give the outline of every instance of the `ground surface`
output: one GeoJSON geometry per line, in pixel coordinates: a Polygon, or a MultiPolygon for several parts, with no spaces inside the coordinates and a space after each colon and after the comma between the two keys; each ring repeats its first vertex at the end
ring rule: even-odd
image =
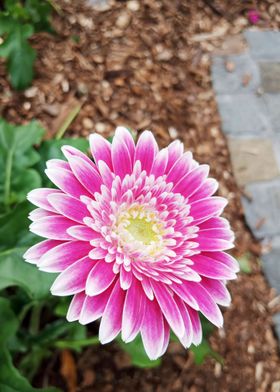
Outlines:
{"type": "MultiPolygon", "coordinates": [[[[222,133],[211,81],[210,67],[212,54],[231,54],[233,47],[240,51],[245,44],[238,34],[250,25],[245,15],[253,3],[206,1],[158,1],[152,0],[114,2],[112,6],[102,12],[86,7],[79,1],[60,1],[61,12],[54,17],[54,25],[58,35],[39,34],[31,40],[38,51],[38,59],[36,65],[36,77],[33,87],[22,93],[12,92],[5,76],[4,64],[0,65],[0,83],[1,115],[11,121],[21,123],[37,117],[48,130],[48,137],[52,137],[57,131],[66,114],[79,104],[83,106],[68,132],[69,135],[87,135],[94,130],[108,136],[117,125],[123,124],[138,130],[152,129],[162,147],[178,136],[184,141],[186,148],[193,151],[196,159],[211,166],[211,174],[220,181],[219,193],[230,200],[225,214],[230,220],[236,233],[236,256],[251,252],[252,273],[248,275],[241,274],[238,280],[230,285],[233,301],[232,305],[225,313],[225,327],[211,336],[211,345],[225,358],[223,367],[210,358],[200,367],[195,366],[190,355],[175,343],[171,344],[160,368],[149,370],[143,370],[130,367],[127,359],[116,346],[92,347],[78,357],[66,352],[54,355],[37,379],[38,384],[55,384],[70,392],[108,391],[192,391],[226,391],[280,391],[280,360],[276,341],[272,328],[272,317],[277,305],[274,291],[267,285],[257,261],[260,249],[245,226],[240,197],[243,191],[236,183],[233,174],[226,141],[222,133]],[[71,375],[64,379],[60,368],[68,365],[71,375]]],[[[257,27],[278,28],[280,19],[279,4],[275,1],[257,2],[262,17],[257,27]]]]}

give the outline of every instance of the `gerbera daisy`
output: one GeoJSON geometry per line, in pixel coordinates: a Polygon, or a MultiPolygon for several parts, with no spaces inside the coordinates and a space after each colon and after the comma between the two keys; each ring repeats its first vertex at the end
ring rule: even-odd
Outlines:
{"type": "Polygon", "coordinates": [[[67,160],[51,160],[47,162],[46,174],[58,189],[41,188],[29,192],[28,199],[38,207],[30,215],[32,232],[47,239],[30,248],[25,254],[26,261],[37,265],[41,271],[60,273],[51,287],[52,295],[65,296],[74,295],[67,314],[67,320],[88,324],[100,318],[99,336],[101,343],[109,343],[120,333],[124,342],[131,342],[140,332],[148,358],[155,359],[165,353],[169,340],[171,328],[185,347],[200,343],[202,335],[199,311],[218,328],[223,324],[222,314],[217,304],[228,306],[231,300],[225,284],[227,280],[236,278],[238,263],[225,250],[232,248],[234,236],[226,219],[219,217],[227,203],[224,198],[213,196],[218,185],[214,179],[208,178],[209,166],[197,164],[190,152],[183,152],[183,143],[176,141],[160,151],[151,132],[146,131],[141,134],[136,146],[129,130],[118,126],[112,144],[98,134],[90,135],[90,146],[93,160],[73,147],[64,146],[62,150],[67,160]]]}

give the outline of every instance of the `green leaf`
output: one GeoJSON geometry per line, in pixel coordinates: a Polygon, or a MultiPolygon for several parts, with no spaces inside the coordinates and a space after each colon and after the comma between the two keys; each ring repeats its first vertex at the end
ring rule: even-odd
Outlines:
{"type": "Polygon", "coordinates": [[[4,173],[4,175],[0,177],[0,213],[1,211],[1,203],[5,205],[5,209],[8,210],[10,205],[24,200],[27,192],[33,188],[41,185],[40,177],[33,170],[25,171],[36,162],[37,162],[40,157],[33,147],[33,145],[39,143],[44,133],[44,130],[38,122],[33,121],[29,124],[17,126],[8,123],[2,119],[0,119],[0,172],[4,173]]]}
{"type": "Polygon", "coordinates": [[[6,344],[8,339],[13,336],[16,332],[18,327],[18,321],[14,313],[11,308],[9,299],[4,298],[0,297],[0,323],[1,327],[0,342],[0,347],[5,344],[6,344]]]}
{"type": "Polygon", "coordinates": [[[132,364],[138,367],[145,368],[151,368],[159,366],[161,364],[161,360],[160,359],[154,360],[150,360],[147,355],[144,348],[141,337],[139,334],[135,339],[135,340],[129,343],[125,343],[120,339],[118,339],[118,342],[122,349],[127,352],[130,356],[131,358],[132,364]]]}
{"type": "Polygon", "coordinates": [[[14,366],[10,355],[7,349],[0,347],[0,391],[3,392],[56,392],[60,391],[56,388],[45,388],[41,389],[33,388],[28,381],[28,380],[23,377],[14,366]]]}
{"type": "Polygon", "coordinates": [[[4,41],[0,46],[0,57],[3,57],[7,59],[7,68],[11,78],[12,86],[16,89],[21,90],[29,86],[33,78],[33,64],[36,57],[36,53],[27,40],[33,33],[33,27],[29,24],[23,24],[14,23],[14,28],[9,32],[4,41]]]}
{"type": "Polygon", "coordinates": [[[246,273],[244,274],[249,274],[253,271],[252,270],[250,263],[250,253],[245,253],[243,256],[238,259],[239,264],[241,272],[246,273]]]}
{"type": "Polygon", "coordinates": [[[8,287],[15,286],[22,287],[31,298],[40,300],[50,295],[49,293],[50,287],[56,276],[56,274],[48,274],[38,270],[37,266],[28,263],[23,260],[22,255],[26,248],[16,248],[10,250],[4,251],[0,253],[0,290],[8,287]]]}
{"type": "Polygon", "coordinates": [[[190,348],[190,351],[192,351],[194,355],[194,360],[195,364],[199,365],[203,363],[206,357],[210,356],[214,358],[217,361],[222,364],[223,362],[223,358],[216,352],[211,348],[207,340],[205,339],[204,338],[199,346],[194,346],[193,344],[190,348]]]}

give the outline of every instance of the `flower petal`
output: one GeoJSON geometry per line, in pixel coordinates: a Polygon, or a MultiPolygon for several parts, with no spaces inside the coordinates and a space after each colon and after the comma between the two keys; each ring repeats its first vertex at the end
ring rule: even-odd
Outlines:
{"type": "Polygon", "coordinates": [[[152,166],[150,174],[154,174],[156,178],[160,176],[164,175],[167,166],[168,160],[168,149],[166,148],[164,148],[157,153],[152,166]]]}
{"type": "Polygon", "coordinates": [[[83,195],[90,197],[92,197],[92,196],[81,184],[76,178],[72,172],[67,170],[61,169],[58,171],[54,169],[46,169],[45,172],[49,179],[59,188],[64,192],[80,200],[80,196],[83,195]]]}
{"type": "Polygon", "coordinates": [[[122,179],[124,178],[126,174],[131,174],[132,170],[132,165],[131,156],[127,146],[119,136],[117,133],[113,139],[112,146],[112,159],[113,167],[115,174],[120,176],[121,180],[122,179]]]}
{"type": "Polygon", "coordinates": [[[94,134],[90,135],[89,139],[91,152],[96,164],[98,164],[99,160],[101,160],[105,162],[111,170],[113,169],[112,165],[111,154],[111,144],[104,138],[98,134],[94,134]]]}
{"type": "Polygon", "coordinates": [[[229,306],[231,302],[231,297],[224,283],[218,280],[209,279],[207,278],[203,278],[202,282],[201,280],[201,285],[205,288],[214,300],[217,303],[223,306],[229,306]]]}
{"type": "Polygon", "coordinates": [[[144,131],[140,136],[137,143],[135,153],[135,161],[139,160],[141,162],[142,170],[144,170],[149,174],[153,164],[154,160],[155,157],[158,151],[158,146],[155,139],[153,135],[150,131],[144,131]]]}
{"type": "Polygon", "coordinates": [[[168,148],[168,162],[167,164],[165,173],[167,174],[176,161],[182,156],[184,151],[184,147],[183,143],[178,140],[174,140],[167,148],[168,148]]]}
{"type": "Polygon", "coordinates": [[[84,292],[80,292],[80,293],[75,294],[70,304],[66,317],[67,321],[71,322],[79,319],[80,315],[83,305],[84,301],[86,297],[84,292]]]}
{"type": "Polygon", "coordinates": [[[155,296],[162,311],[165,317],[171,328],[174,332],[180,339],[184,334],[184,325],[183,320],[177,305],[169,291],[164,285],[160,283],[156,283],[153,279],[151,282],[155,296]]]}
{"type": "Polygon", "coordinates": [[[89,227],[81,225],[74,225],[76,226],[71,226],[68,230],[67,228],[67,233],[73,237],[74,238],[83,241],[90,241],[97,238],[102,238],[100,234],[100,233],[95,232],[94,230],[89,227]]]}
{"type": "Polygon", "coordinates": [[[90,215],[87,208],[84,203],[71,196],[64,194],[51,194],[48,196],[48,200],[53,207],[54,207],[56,211],[68,218],[74,221],[82,224],[85,217],[90,215]]]}
{"type": "Polygon", "coordinates": [[[209,173],[209,166],[207,165],[200,165],[200,166],[183,176],[183,178],[179,180],[173,189],[173,192],[180,193],[185,197],[187,198],[189,197],[199,189],[203,184],[205,180],[209,173]]]}
{"type": "Polygon", "coordinates": [[[37,264],[41,257],[48,251],[58,245],[59,245],[63,243],[62,241],[50,240],[45,240],[36,244],[30,248],[24,253],[23,258],[28,262],[33,264],[37,264]]]}
{"type": "Polygon", "coordinates": [[[99,260],[101,261],[97,261],[95,265],[89,274],[86,283],[86,294],[90,296],[94,296],[99,294],[105,291],[112,283],[116,277],[116,275],[113,271],[112,265],[111,263],[107,263],[103,260],[99,260]]]}
{"type": "Polygon", "coordinates": [[[102,315],[104,311],[114,286],[115,285],[111,285],[109,288],[100,294],[95,296],[86,296],[80,315],[79,322],[83,325],[89,324],[90,323],[100,318],[102,315]]]}
{"type": "Polygon", "coordinates": [[[141,327],[141,334],[145,350],[148,356],[152,361],[158,358],[162,350],[164,339],[165,334],[164,327],[164,321],[162,313],[156,300],[155,299],[152,301],[146,300],[144,316],[141,327]]]}
{"type": "Polygon", "coordinates": [[[223,210],[227,204],[227,200],[221,197],[210,197],[212,198],[208,198],[202,199],[192,203],[191,206],[190,215],[194,218],[194,222],[192,223],[198,224],[210,218],[211,217],[220,215],[223,210]]]}
{"type": "Polygon", "coordinates": [[[119,284],[119,281],[116,281],[115,285],[109,299],[103,314],[100,325],[99,332],[99,339],[102,344],[108,343],[114,339],[120,331],[121,327],[123,308],[125,297],[126,291],[122,290],[119,284]]]}
{"type": "Polygon", "coordinates": [[[43,218],[36,222],[33,222],[30,226],[30,231],[37,235],[51,239],[60,240],[69,240],[73,239],[67,232],[68,228],[76,223],[62,216],[52,216],[43,218]]]}
{"type": "Polygon", "coordinates": [[[50,194],[56,193],[61,194],[61,191],[59,190],[54,189],[50,188],[40,188],[32,190],[28,193],[27,198],[30,202],[38,207],[45,209],[45,210],[50,211],[56,213],[56,211],[51,205],[48,201],[47,198],[50,194]]]}
{"type": "Polygon", "coordinates": [[[59,245],[49,250],[41,259],[38,265],[40,270],[48,272],[62,272],[72,264],[78,260],[87,256],[92,247],[89,243],[82,241],[70,241],[59,245]]]}
{"type": "Polygon", "coordinates": [[[58,276],[51,287],[51,291],[53,295],[62,296],[72,295],[80,292],[84,291],[87,278],[90,271],[93,267],[95,263],[87,257],[82,258],[71,265],[58,276]]]}
{"type": "Polygon", "coordinates": [[[143,290],[140,283],[137,279],[134,279],[129,289],[127,290],[122,317],[122,341],[128,342],[133,341],[140,329],[144,315],[146,302],[144,296],[143,290]]]}
{"type": "Polygon", "coordinates": [[[227,279],[225,280],[235,279],[236,275],[234,271],[219,261],[212,257],[206,256],[202,252],[202,254],[192,256],[192,261],[195,263],[190,267],[201,275],[207,277],[214,279],[227,279]]]}
{"type": "Polygon", "coordinates": [[[97,169],[81,158],[72,156],[73,157],[69,157],[69,163],[74,174],[77,179],[90,194],[94,195],[95,192],[99,192],[102,182],[100,175],[97,169]]]}

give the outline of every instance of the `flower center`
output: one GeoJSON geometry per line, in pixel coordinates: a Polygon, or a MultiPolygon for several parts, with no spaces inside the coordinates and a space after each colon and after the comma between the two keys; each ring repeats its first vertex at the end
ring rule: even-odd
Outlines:
{"type": "Polygon", "coordinates": [[[157,233],[154,231],[152,222],[148,222],[145,218],[132,218],[128,219],[129,224],[126,228],[126,229],[134,238],[137,241],[139,241],[146,245],[149,245],[152,241],[156,241],[157,239],[157,233]]]}
{"type": "Polygon", "coordinates": [[[156,261],[155,257],[163,253],[166,246],[164,238],[165,231],[164,228],[164,224],[159,220],[154,212],[140,205],[135,205],[119,212],[118,218],[114,230],[117,236],[119,246],[126,254],[134,259],[141,259],[141,261],[156,261]]]}

